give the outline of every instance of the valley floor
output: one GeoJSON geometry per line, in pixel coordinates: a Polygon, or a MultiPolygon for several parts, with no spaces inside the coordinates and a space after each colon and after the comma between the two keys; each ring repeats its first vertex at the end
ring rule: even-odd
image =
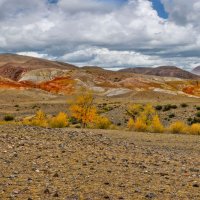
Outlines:
{"type": "Polygon", "coordinates": [[[200,200],[200,136],[185,135],[135,133],[119,131],[87,130],[75,129],[46,129],[35,127],[26,127],[8,126],[0,126],[0,199],[41,200],[48,199],[79,200],[99,200],[107,199],[118,200],[163,199],[182,200],[186,199],[195,200],[200,200]]]}

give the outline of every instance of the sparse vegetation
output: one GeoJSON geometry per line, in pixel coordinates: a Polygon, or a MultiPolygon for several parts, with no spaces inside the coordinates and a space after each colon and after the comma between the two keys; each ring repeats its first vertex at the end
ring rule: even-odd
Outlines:
{"type": "MultiPolygon", "coordinates": [[[[98,105],[99,111],[96,106],[99,104],[94,103],[94,99],[93,95],[89,91],[76,97],[75,101],[71,103],[68,111],[71,111],[69,119],[67,114],[63,112],[59,113],[55,116],[48,115],[41,110],[37,111],[35,115],[23,118],[22,122],[16,121],[12,115],[8,115],[4,117],[4,121],[0,122],[1,125],[6,123],[13,122],[13,124],[21,124],[33,126],[37,126],[55,128],[62,128],[70,126],[72,127],[79,128],[111,129],[123,129],[124,123],[127,124],[128,130],[142,132],[162,133],[165,132],[190,134],[194,134],[199,135],[200,117],[200,112],[198,112],[193,116],[187,118],[187,124],[184,123],[184,121],[175,121],[176,115],[175,113],[170,113],[163,118],[163,120],[168,121],[168,125],[164,126],[157,112],[161,110],[165,111],[178,108],[177,106],[172,104],[168,104],[164,106],[158,105],[154,107],[150,104],[132,104],[127,107],[126,111],[130,118],[131,119],[124,118],[123,122],[116,121],[113,125],[108,117],[100,115],[101,109],[110,108],[117,108],[117,105],[111,102],[109,103],[102,103],[98,105]],[[173,117],[174,119],[172,123],[169,122],[173,117]],[[112,104],[111,106],[108,104],[112,104]]],[[[188,107],[187,106],[183,103],[180,107],[188,107]]],[[[198,110],[196,105],[194,108],[198,110]]],[[[14,107],[19,108],[15,105],[14,107]]],[[[159,114],[162,116],[162,113],[159,114]]]]}
{"type": "MultiPolygon", "coordinates": [[[[158,120],[154,117],[156,116],[159,118],[156,113],[155,109],[153,108],[151,104],[146,104],[148,105],[143,106],[140,104],[136,104],[129,106],[129,107],[127,111],[130,116],[132,116],[133,117],[129,120],[128,125],[129,130],[133,130],[137,131],[142,132],[150,131],[155,128],[155,121],[158,120]],[[154,121],[153,127],[152,125],[153,119],[154,121]]],[[[159,123],[158,127],[160,125],[159,123]]]]}

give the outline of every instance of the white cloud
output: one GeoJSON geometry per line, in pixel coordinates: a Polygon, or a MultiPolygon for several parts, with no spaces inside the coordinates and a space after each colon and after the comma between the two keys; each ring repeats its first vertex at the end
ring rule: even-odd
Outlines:
{"type": "Polygon", "coordinates": [[[185,0],[161,0],[163,3],[165,7],[167,12],[169,13],[170,19],[178,24],[183,25],[190,23],[195,26],[199,26],[200,27],[199,21],[200,15],[200,1],[198,0],[189,0],[191,1],[185,0]]]}
{"type": "Polygon", "coordinates": [[[121,66],[128,67],[137,65],[144,66],[164,64],[168,63],[189,68],[194,62],[198,63],[200,54],[200,27],[199,20],[200,16],[199,11],[200,5],[199,0],[162,0],[170,16],[169,20],[161,19],[152,7],[151,1],[145,0],[129,0],[129,2],[123,5],[114,4],[113,1],[83,0],[59,0],[57,4],[48,4],[46,0],[36,0],[32,1],[16,0],[0,0],[0,52],[36,52],[35,56],[45,55],[50,57],[59,58],[83,65],[92,64],[111,67],[121,66]]]}
{"type": "Polygon", "coordinates": [[[58,7],[59,7],[65,11],[66,12],[74,13],[81,12],[107,12],[113,10],[116,6],[114,5],[109,1],[90,0],[84,0],[84,4],[82,0],[75,0],[71,1],[67,0],[60,0],[58,3],[58,7]]]}
{"type": "Polygon", "coordinates": [[[132,51],[117,51],[109,50],[106,48],[100,48],[94,47],[92,48],[88,48],[75,51],[71,53],[66,54],[63,56],[59,58],[59,59],[64,61],[73,63],[79,66],[91,65],[94,66],[101,66],[105,68],[116,69],[120,69],[124,67],[141,67],[150,66],[154,67],[162,65],[169,65],[174,66],[176,65],[185,69],[189,70],[193,68],[199,64],[200,62],[200,58],[195,57],[191,57],[183,59],[181,58],[183,57],[166,58],[162,58],[158,56],[146,55],[132,51]]]}
{"type": "Polygon", "coordinates": [[[26,56],[34,57],[38,58],[51,59],[51,60],[56,59],[55,57],[51,57],[47,54],[44,54],[36,52],[18,52],[15,54],[26,56]]]}

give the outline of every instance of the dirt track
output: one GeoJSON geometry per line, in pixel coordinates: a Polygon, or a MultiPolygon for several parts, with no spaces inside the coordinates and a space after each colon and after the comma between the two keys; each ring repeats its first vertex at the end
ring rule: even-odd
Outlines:
{"type": "Polygon", "coordinates": [[[68,200],[97,200],[110,199],[114,200],[121,199],[129,200],[140,199],[163,199],[182,200],[186,199],[195,200],[200,200],[200,136],[192,136],[159,134],[135,133],[116,131],[83,130],[61,129],[46,129],[31,127],[0,126],[0,199],[41,200],[59,199],[68,200]]]}

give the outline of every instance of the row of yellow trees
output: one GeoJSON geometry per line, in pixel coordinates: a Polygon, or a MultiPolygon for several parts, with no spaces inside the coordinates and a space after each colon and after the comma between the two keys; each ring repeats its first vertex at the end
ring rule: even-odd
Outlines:
{"type": "Polygon", "coordinates": [[[128,129],[140,132],[149,132],[160,133],[167,132],[176,133],[189,134],[193,134],[200,135],[200,125],[199,123],[193,124],[190,126],[180,121],[173,122],[169,127],[164,127],[164,125],[162,124],[156,111],[151,104],[148,104],[144,106],[140,104],[132,104],[127,110],[127,112],[131,118],[129,120],[128,125],[128,129]]]}
{"type": "MultiPolygon", "coordinates": [[[[82,128],[90,127],[93,128],[108,129],[111,125],[111,123],[109,119],[103,116],[100,116],[97,112],[97,110],[94,104],[94,98],[92,94],[93,93],[84,93],[86,94],[79,95],[71,105],[69,109],[71,114],[71,117],[78,121],[80,123],[82,128]]],[[[60,128],[67,127],[69,124],[69,118],[67,114],[63,112],[60,112],[57,116],[53,117],[47,116],[42,110],[38,111],[34,117],[25,118],[23,121],[23,124],[37,126],[56,128],[60,128]]]]}
{"type": "MultiPolygon", "coordinates": [[[[172,123],[169,127],[165,127],[161,122],[159,117],[154,107],[150,104],[145,105],[139,104],[132,104],[126,110],[130,118],[127,125],[129,130],[133,131],[144,132],[148,132],[161,133],[165,132],[178,133],[185,133],[196,134],[200,135],[200,124],[198,123],[190,126],[180,121],[172,123]]],[[[79,123],[80,123],[82,128],[90,127],[91,128],[104,129],[108,129],[114,127],[108,118],[99,115],[95,106],[94,102],[94,98],[92,94],[87,92],[78,96],[70,105],[69,109],[71,118],[75,119],[79,123]]],[[[36,113],[35,117],[27,118],[23,119],[23,124],[37,126],[56,128],[61,128],[69,126],[70,119],[66,113],[61,112],[56,116],[52,117],[47,115],[41,110],[36,113]]]]}

